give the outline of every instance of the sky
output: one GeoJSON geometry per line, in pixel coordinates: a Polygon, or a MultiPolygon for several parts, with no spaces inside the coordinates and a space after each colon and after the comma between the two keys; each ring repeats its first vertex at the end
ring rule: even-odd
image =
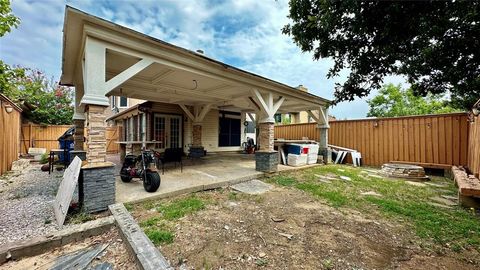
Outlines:
{"type": "MultiPolygon", "coordinates": [[[[312,54],[303,52],[293,43],[292,38],[281,33],[282,27],[289,22],[287,0],[233,0],[229,1],[209,0],[175,0],[167,1],[133,0],[113,0],[109,1],[95,0],[11,0],[13,13],[21,19],[19,27],[0,39],[0,59],[11,65],[18,65],[39,69],[58,80],[61,73],[62,33],[65,5],[69,5],[91,14],[111,21],[173,44],[194,51],[201,48],[207,56],[237,67],[295,87],[302,84],[312,93],[328,99],[333,99],[335,82],[341,83],[345,81],[349,70],[343,70],[338,77],[327,79],[326,75],[334,62],[330,59],[313,60],[312,54]]],[[[349,102],[343,102],[331,108],[329,113],[340,119],[365,118],[368,111],[367,99],[374,97],[375,91],[369,97],[349,102]]],[[[401,77],[387,77],[384,82],[406,85],[405,80],[401,77]]]]}

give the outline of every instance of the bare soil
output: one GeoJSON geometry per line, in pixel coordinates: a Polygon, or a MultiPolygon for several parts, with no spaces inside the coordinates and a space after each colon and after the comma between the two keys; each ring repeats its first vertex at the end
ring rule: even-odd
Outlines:
{"type": "MultiPolygon", "coordinates": [[[[278,269],[479,269],[480,260],[476,251],[463,251],[459,253],[448,251],[442,253],[434,252],[434,244],[421,240],[415,236],[410,228],[392,223],[379,216],[374,216],[347,209],[338,209],[327,206],[300,190],[276,187],[272,190],[259,196],[251,196],[240,194],[233,196],[230,190],[223,190],[198,193],[196,196],[209,201],[205,209],[175,221],[174,231],[175,237],[173,243],[158,247],[176,269],[257,269],[261,268],[278,269]]],[[[139,223],[159,214],[153,210],[142,210],[136,207],[133,213],[139,223]]]]}
{"type": "Polygon", "coordinates": [[[100,243],[104,244],[108,243],[108,247],[95,259],[91,262],[90,266],[94,266],[103,262],[107,262],[112,264],[114,269],[136,269],[135,263],[133,257],[129,255],[128,251],[119,234],[116,228],[112,228],[107,232],[101,235],[91,237],[79,242],[69,244],[52,250],[43,254],[32,257],[23,258],[17,261],[12,261],[0,266],[0,269],[30,269],[41,270],[48,269],[54,264],[56,259],[62,255],[82,249],[100,243]]]}

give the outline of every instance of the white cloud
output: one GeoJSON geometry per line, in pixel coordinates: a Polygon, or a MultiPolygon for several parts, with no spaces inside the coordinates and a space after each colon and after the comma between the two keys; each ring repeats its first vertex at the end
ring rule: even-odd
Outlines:
{"type": "MultiPolygon", "coordinates": [[[[268,1],[248,0],[213,3],[206,0],[176,1],[124,0],[120,1],[68,0],[68,4],[92,14],[185,48],[192,50],[203,49],[206,55],[269,78],[294,86],[304,84],[313,93],[329,99],[333,98],[334,82],[344,82],[347,73],[343,72],[339,77],[327,80],[326,75],[333,62],[328,59],[313,62],[311,53],[302,53],[293,43],[291,38],[282,34],[280,29],[287,23],[288,5],[286,1],[268,1]]],[[[65,2],[49,0],[39,1],[13,0],[12,4],[13,12],[23,20],[19,28],[0,40],[0,58],[10,64],[18,64],[30,67],[37,67],[56,77],[60,75],[63,23],[65,2]]],[[[330,111],[340,118],[354,118],[364,117],[368,108],[364,100],[356,100],[355,102],[340,104],[330,111]]],[[[400,82],[402,78],[394,77],[385,81],[400,82]]]]}

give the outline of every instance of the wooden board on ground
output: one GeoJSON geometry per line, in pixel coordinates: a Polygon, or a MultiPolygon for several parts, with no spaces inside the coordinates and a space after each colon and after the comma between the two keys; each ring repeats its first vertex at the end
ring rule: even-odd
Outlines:
{"type": "Polygon", "coordinates": [[[56,197],[54,201],[54,210],[56,221],[60,228],[62,228],[71,201],[77,184],[80,172],[81,164],[80,158],[76,157],[74,159],[65,171],[57,193],[56,197]]]}

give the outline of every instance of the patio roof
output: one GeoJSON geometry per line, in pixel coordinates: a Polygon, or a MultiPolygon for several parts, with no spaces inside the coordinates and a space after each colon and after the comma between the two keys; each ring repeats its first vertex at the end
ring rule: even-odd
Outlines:
{"type": "MultiPolygon", "coordinates": [[[[107,105],[109,100],[105,97],[113,95],[190,106],[207,105],[211,108],[252,112],[262,112],[271,119],[271,114],[278,112],[282,113],[315,110],[322,110],[323,115],[327,115],[326,109],[329,105],[329,100],[221,62],[208,57],[202,54],[179,47],[81,11],[67,5],[65,13],[61,84],[76,86],[76,109],[80,118],[85,104],[107,105]],[[98,59],[103,52],[105,60],[98,59]],[[104,69],[105,75],[101,74],[104,69]]],[[[329,121],[321,119],[326,125],[329,121]]]]}

